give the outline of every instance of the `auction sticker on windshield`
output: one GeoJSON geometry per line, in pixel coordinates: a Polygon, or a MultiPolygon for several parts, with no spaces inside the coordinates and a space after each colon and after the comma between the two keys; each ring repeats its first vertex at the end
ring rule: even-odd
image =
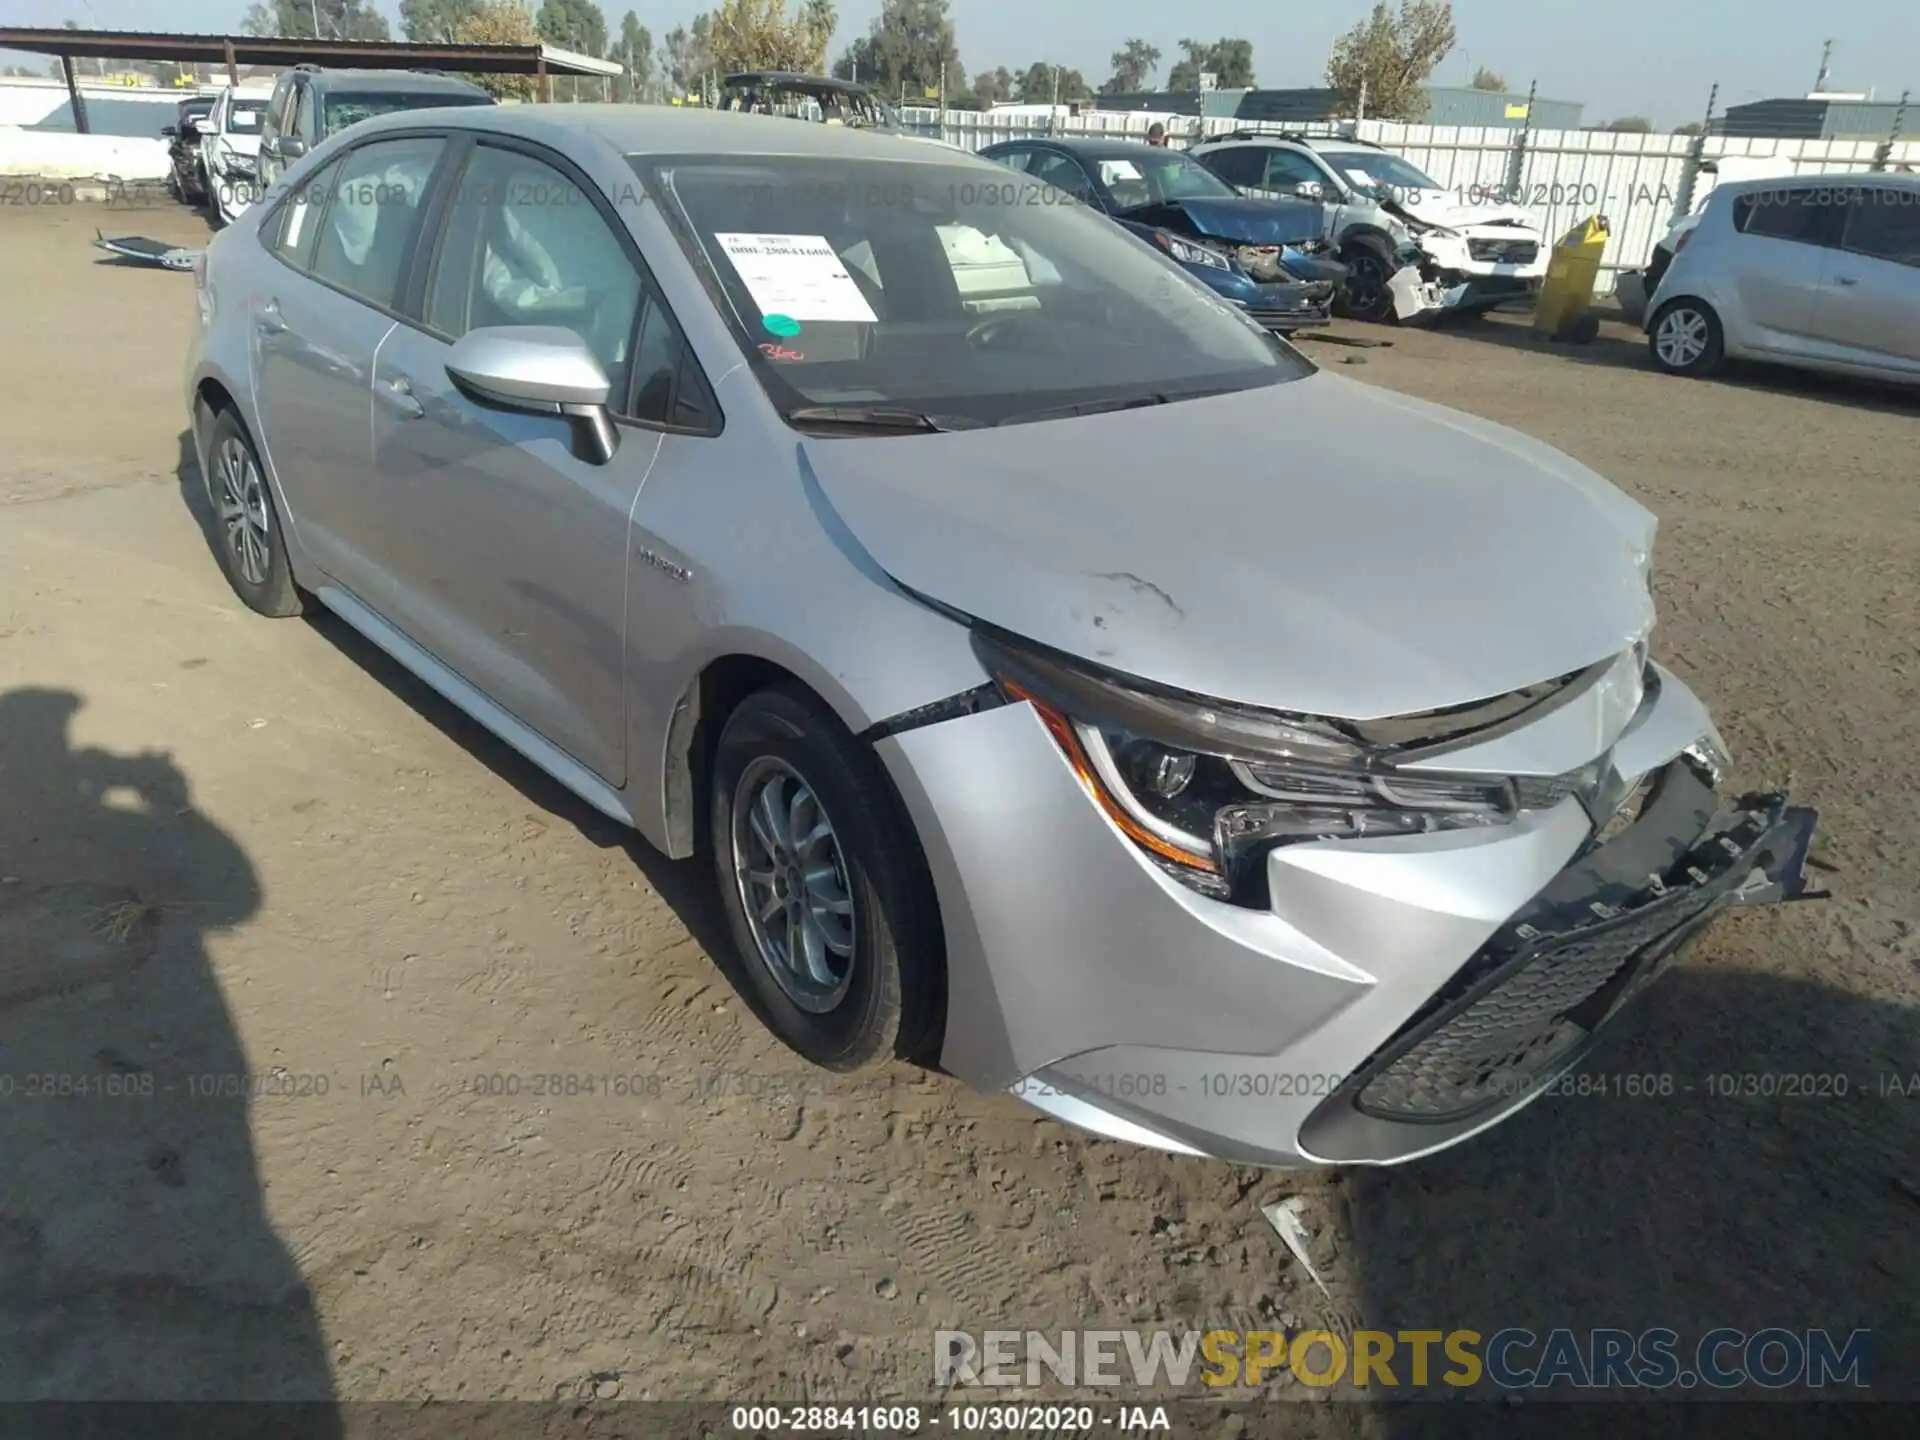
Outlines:
{"type": "Polygon", "coordinates": [[[876,323],[878,318],[848,273],[846,266],[823,236],[728,232],[714,236],[732,262],[753,301],[764,315],[777,315],[793,321],[876,323]]]}

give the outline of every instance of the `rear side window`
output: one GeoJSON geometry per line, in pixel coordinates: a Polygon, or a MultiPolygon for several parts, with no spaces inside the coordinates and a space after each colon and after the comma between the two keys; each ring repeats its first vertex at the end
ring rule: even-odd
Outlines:
{"type": "Polygon", "coordinates": [[[1736,228],[1747,235],[1817,245],[1837,244],[1848,192],[1824,187],[1784,187],[1754,191],[1736,199],[1733,218],[1736,228]]]}
{"type": "Polygon", "coordinates": [[[316,239],[311,274],[321,280],[386,310],[395,307],[398,282],[415,234],[428,184],[445,141],[437,137],[417,137],[370,143],[352,150],[341,162],[316,239]]]}
{"type": "Polygon", "coordinates": [[[326,201],[340,171],[341,161],[335,160],[294,189],[282,204],[277,217],[269,222],[264,234],[270,236],[270,247],[287,263],[302,271],[310,269],[326,201]]]}
{"type": "Polygon", "coordinates": [[[1843,246],[1847,251],[1920,268],[1920,190],[1885,187],[1866,187],[1857,192],[1854,203],[1847,207],[1843,246]]]}
{"type": "Polygon", "coordinates": [[[1077,161],[1065,156],[1049,155],[1032,169],[1036,178],[1088,203],[1094,199],[1091,183],[1086,173],[1077,161]]]}

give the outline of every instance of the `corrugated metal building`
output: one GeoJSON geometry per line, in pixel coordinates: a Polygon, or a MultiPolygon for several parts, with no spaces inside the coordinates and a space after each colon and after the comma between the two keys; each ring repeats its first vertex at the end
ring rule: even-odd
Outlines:
{"type": "MultiPolygon", "coordinates": [[[[1732,106],[1712,124],[1712,133],[1736,137],[1814,139],[1887,139],[1893,132],[1899,104],[1811,99],[1773,99],[1732,106]]],[[[1908,133],[1920,128],[1920,106],[1911,106],[1901,128],[1908,133]]]]}
{"type": "MultiPolygon", "coordinates": [[[[1299,124],[1336,119],[1338,92],[1323,88],[1241,89],[1201,92],[1153,92],[1098,97],[1097,104],[1101,110],[1146,111],[1217,118],[1299,124]]],[[[1469,87],[1428,87],[1428,124],[1518,128],[1527,123],[1527,95],[1476,90],[1469,87]]],[[[1532,117],[1534,128],[1578,129],[1581,123],[1582,103],[1535,99],[1532,117]]]]}

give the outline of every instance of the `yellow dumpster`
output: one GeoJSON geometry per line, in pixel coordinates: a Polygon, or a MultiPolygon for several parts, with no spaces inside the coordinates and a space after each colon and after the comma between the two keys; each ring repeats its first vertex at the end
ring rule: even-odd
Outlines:
{"type": "Polygon", "coordinates": [[[1603,253],[1610,233],[1607,218],[1595,215],[1579,224],[1555,245],[1537,302],[1534,324],[1535,332],[1557,339],[1578,338],[1590,339],[1597,330],[1597,322],[1581,322],[1591,311],[1603,253]]]}

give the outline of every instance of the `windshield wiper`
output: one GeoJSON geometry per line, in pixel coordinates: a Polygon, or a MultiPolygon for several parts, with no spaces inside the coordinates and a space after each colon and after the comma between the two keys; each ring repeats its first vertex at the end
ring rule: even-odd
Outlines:
{"type": "Polygon", "coordinates": [[[1002,425],[1033,422],[1144,408],[1227,393],[1237,387],[1217,387],[1171,394],[1159,393],[1089,400],[1075,404],[1033,411],[1017,412],[997,422],[1002,425]]]}
{"type": "Polygon", "coordinates": [[[842,426],[870,430],[880,430],[903,433],[942,433],[981,427],[981,423],[964,417],[930,414],[903,407],[828,404],[795,407],[784,412],[784,418],[791,423],[802,425],[842,426]]]}

